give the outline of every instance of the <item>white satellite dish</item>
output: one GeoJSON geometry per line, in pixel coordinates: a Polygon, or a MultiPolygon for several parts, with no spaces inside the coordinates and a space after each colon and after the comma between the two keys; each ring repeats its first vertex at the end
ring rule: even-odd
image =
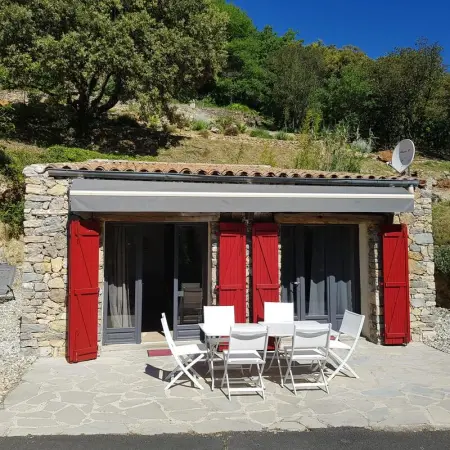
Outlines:
{"type": "Polygon", "coordinates": [[[409,139],[404,139],[398,143],[393,152],[391,165],[397,172],[402,173],[410,166],[413,161],[415,154],[415,146],[413,142],[409,139]]]}

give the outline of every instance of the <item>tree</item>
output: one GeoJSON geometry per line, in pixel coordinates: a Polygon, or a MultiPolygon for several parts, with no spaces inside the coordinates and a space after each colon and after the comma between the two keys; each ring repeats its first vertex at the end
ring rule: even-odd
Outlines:
{"type": "Polygon", "coordinates": [[[353,62],[343,66],[340,70],[333,74],[326,80],[324,88],[321,92],[320,97],[320,101],[323,114],[324,125],[332,127],[344,120],[350,128],[350,132],[354,132],[358,129],[364,134],[368,133],[372,125],[372,116],[374,105],[374,91],[373,82],[371,76],[372,61],[368,59],[363,62],[353,62]]]}
{"type": "Polygon", "coordinates": [[[375,134],[381,138],[381,143],[391,146],[401,138],[426,139],[424,125],[427,121],[428,113],[444,80],[445,70],[442,57],[442,48],[435,44],[431,45],[424,41],[419,41],[415,48],[404,48],[398,49],[388,55],[377,60],[374,69],[373,76],[375,89],[376,107],[373,118],[375,125],[375,134]]]}
{"type": "Polygon", "coordinates": [[[325,69],[323,54],[320,49],[313,46],[303,46],[301,42],[297,41],[283,47],[274,54],[271,60],[272,81],[271,96],[271,108],[278,123],[286,128],[298,129],[305,118],[308,108],[314,109],[316,105],[318,92],[323,82],[325,69]]]}
{"type": "Polygon", "coordinates": [[[105,113],[121,101],[132,99],[144,93],[155,105],[166,106],[170,97],[186,95],[214,76],[223,64],[225,57],[225,29],[227,18],[208,0],[31,0],[26,2],[19,0],[2,0],[0,7],[0,63],[7,69],[7,85],[11,88],[31,89],[39,91],[58,101],[67,103],[76,112],[79,133],[84,133],[90,120],[105,113]]]}

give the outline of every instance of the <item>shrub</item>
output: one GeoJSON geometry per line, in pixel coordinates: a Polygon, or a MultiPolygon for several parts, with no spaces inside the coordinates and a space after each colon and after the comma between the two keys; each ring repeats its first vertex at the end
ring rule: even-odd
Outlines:
{"type": "Polygon", "coordinates": [[[222,133],[229,136],[235,136],[246,131],[246,125],[237,120],[236,118],[230,115],[225,115],[217,118],[215,123],[222,133]]]}
{"type": "Polygon", "coordinates": [[[264,165],[267,165],[272,167],[276,167],[277,165],[275,154],[273,150],[273,149],[265,147],[261,154],[260,159],[260,163],[264,165]]]}
{"type": "Polygon", "coordinates": [[[282,131],[278,131],[275,135],[275,139],[280,140],[288,141],[289,140],[293,140],[292,136],[287,133],[288,132],[282,131]]]}
{"type": "Polygon", "coordinates": [[[436,271],[437,271],[445,275],[450,275],[450,245],[444,245],[442,246],[436,246],[434,255],[435,261],[436,271]]]}
{"type": "Polygon", "coordinates": [[[4,105],[0,104],[0,136],[4,137],[8,137],[14,134],[15,128],[13,116],[14,111],[10,104],[6,104],[4,105]]]}
{"type": "Polygon", "coordinates": [[[439,202],[434,204],[432,212],[433,228],[433,234],[436,247],[437,246],[443,246],[450,245],[450,201],[446,201],[444,202],[439,202]]]}
{"type": "Polygon", "coordinates": [[[300,149],[296,156],[294,163],[295,168],[301,169],[340,172],[360,172],[363,159],[362,155],[355,154],[351,149],[348,143],[348,132],[346,128],[339,126],[332,130],[325,130],[321,136],[314,136],[310,134],[303,134],[299,136],[300,149]]]}
{"type": "Polygon", "coordinates": [[[246,105],[238,103],[233,103],[226,107],[226,108],[230,110],[240,112],[249,115],[255,115],[259,114],[257,112],[246,105]]]}
{"type": "Polygon", "coordinates": [[[251,131],[250,136],[264,139],[273,139],[273,138],[272,134],[268,131],[263,129],[255,129],[251,131]]]}
{"type": "Polygon", "coordinates": [[[191,129],[194,131],[201,131],[206,130],[209,128],[209,124],[207,121],[201,120],[194,120],[191,125],[191,129]]]}

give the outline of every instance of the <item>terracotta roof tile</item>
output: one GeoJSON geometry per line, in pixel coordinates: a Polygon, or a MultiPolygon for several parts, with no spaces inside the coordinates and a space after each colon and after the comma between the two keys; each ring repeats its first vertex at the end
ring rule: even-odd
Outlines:
{"type": "Polygon", "coordinates": [[[378,180],[413,180],[413,177],[401,176],[377,176],[369,174],[346,173],[340,172],[327,172],[299,169],[288,169],[276,168],[265,165],[237,165],[215,164],[183,163],[156,162],[136,161],[109,160],[89,160],[91,161],[72,163],[57,163],[48,165],[47,169],[57,169],[95,171],[108,171],[158,173],[168,173],[210,175],[237,176],[264,177],[317,178],[359,179],[378,180]]]}

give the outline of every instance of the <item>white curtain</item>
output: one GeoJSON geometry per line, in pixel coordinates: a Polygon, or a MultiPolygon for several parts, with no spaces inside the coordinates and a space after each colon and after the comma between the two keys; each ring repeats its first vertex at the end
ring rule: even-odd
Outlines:
{"type": "Polygon", "coordinates": [[[110,256],[112,259],[111,264],[112,266],[111,281],[108,286],[108,294],[110,322],[112,328],[128,328],[133,327],[130,312],[130,298],[129,285],[128,260],[129,256],[128,251],[126,228],[121,226],[115,226],[113,229],[113,239],[110,256]]]}

